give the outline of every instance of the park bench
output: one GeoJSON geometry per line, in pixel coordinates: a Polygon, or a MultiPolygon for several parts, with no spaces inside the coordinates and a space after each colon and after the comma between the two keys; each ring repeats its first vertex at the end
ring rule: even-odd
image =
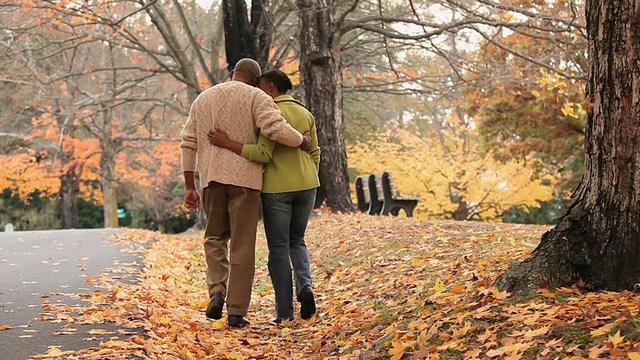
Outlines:
{"type": "Polygon", "coordinates": [[[390,172],[380,172],[382,173],[372,174],[357,177],[355,181],[356,191],[356,195],[358,203],[358,209],[371,215],[387,215],[391,214],[397,217],[400,209],[404,210],[408,217],[412,217],[419,200],[419,197],[406,197],[400,195],[393,185],[391,174],[390,172]]]}
{"type": "Polygon", "coordinates": [[[370,201],[368,189],[368,176],[364,181],[362,176],[358,176],[355,180],[356,195],[357,201],[357,206],[359,211],[364,212],[368,212],[370,205],[370,201]]]}
{"type": "Polygon", "coordinates": [[[358,176],[355,181],[357,202],[358,209],[362,212],[365,212],[371,215],[379,215],[382,209],[382,202],[377,192],[377,188],[374,175],[368,175],[364,176],[358,176]]]}

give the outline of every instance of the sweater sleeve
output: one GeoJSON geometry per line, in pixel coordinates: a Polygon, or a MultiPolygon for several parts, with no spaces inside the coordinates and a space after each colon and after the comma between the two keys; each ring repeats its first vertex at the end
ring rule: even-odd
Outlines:
{"type": "Polygon", "coordinates": [[[191,107],[188,118],[180,133],[181,139],[181,163],[183,171],[195,171],[197,160],[197,120],[196,99],[191,107]]]}
{"type": "Polygon", "coordinates": [[[260,133],[272,140],[290,147],[299,147],[303,140],[302,135],[291,126],[282,116],[276,104],[270,96],[260,91],[255,97],[253,107],[253,114],[256,121],[256,127],[260,129],[260,133]]]}
{"type": "Polygon", "coordinates": [[[265,163],[267,163],[271,161],[273,157],[273,151],[275,147],[276,143],[265,136],[261,134],[258,139],[258,142],[255,144],[244,144],[241,152],[241,156],[251,161],[265,163]]]}

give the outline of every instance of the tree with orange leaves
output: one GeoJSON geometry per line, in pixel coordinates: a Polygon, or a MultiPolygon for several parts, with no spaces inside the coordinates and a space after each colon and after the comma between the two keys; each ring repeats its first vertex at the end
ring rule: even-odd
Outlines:
{"type": "Polygon", "coordinates": [[[131,194],[132,200],[132,206],[137,208],[159,226],[158,230],[164,233],[166,222],[187,211],[182,205],[184,186],[181,175],[179,143],[175,141],[159,141],[153,142],[139,143],[134,150],[127,155],[127,159],[121,163],[122,167],[122,182],[131,194]]]}

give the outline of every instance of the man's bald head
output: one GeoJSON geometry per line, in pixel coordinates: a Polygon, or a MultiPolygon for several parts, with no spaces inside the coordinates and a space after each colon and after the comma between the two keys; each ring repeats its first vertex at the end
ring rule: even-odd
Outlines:
{"type": "Polygon", "coordinates": [[[261,70],[260,66],[257,61],[250,58],[243,58],[238,61],[235,66],[233,72],[233,79],[244,82],[249,84],[254,85],[256,80],[261,74],[261,70]]]}

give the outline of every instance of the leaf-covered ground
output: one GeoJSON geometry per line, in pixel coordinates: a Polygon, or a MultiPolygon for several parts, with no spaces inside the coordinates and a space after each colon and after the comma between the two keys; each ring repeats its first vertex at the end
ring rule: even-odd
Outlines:
{"type": "Polygon", "coordinates": [[[203,315],[207,304],[201,234],[165,236],[133,229],[113,240],[130,243],[131,251],[146,251],[145,267],[139,285],[123,284],[105,274],[91,281],[100,285],[102,290],[78,295],[89,301],[82,307],[44,306],[42,318],[81,323],[115,322],[123,327],[145,327],[147,336],[120,333],[97,347],[73,353],[53,346],[42,358],[78,359],[467,359],[532,359],[581,358],[640,359],[640,294],[628,292],[584,293],[575,288],[540,290],[536,296],[517,298],[491,288],[492,282],[510,263],[525,259],[547,227],[473,222],[433,222],[402,218],[374,217],[360,214],[334,215],[322,212],[313,215],[307,235],[319,311],[311,321],[298,320],[275,327],[267,321],[273,316],[273,296],[266,268],[266,245],[263,233],[259,231],[256,281],[250,314],[251,327],[240,330],[228,329],[225,320],[211,321],[203,315]]]}

